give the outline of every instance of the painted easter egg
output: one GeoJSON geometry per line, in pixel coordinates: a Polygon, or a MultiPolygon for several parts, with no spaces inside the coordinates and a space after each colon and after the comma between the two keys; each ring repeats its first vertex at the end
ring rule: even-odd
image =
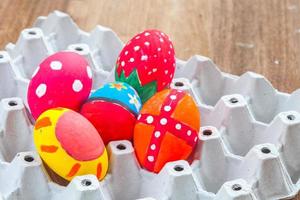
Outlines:
{"type": "Polygon", "coordinates": [[[167,35],[158,30],[147,30],[135,36],[125,45],[118,58],[116,66],[115,77],[116,80],[128,83],[136,89],[143,103],[157,92],[167,88],[171,82],[174,75],[175,67],[175,54],[172,42],[167,35]]]}
{"type": "Polygon", "coordinates": [[[84,116],[93,124],[98,131],[102,138],[105,144],[111,141],[120,140],[132,140],[133,135],[133,131],[137,116],[141,108],[141,101],[136,91],[129,85],[125,83],[119,82],[114,82],[112,83],[108,83],[104,85],[99,89],[92,93],[89,99],[82,107],[80,112],[84,116]]]}
{"type": "Polygon", "coordinates": [[[178,160],[187,159],[193,150],[198,140],[198,133],[200,126],[200,113],[193,98],[187,93],[179,90],[171,89],[166,89],[152,96],[143,106],[137,120],[134,131],[134,145],[137,157],[140,163],[145,169],[158,173],[167,162],[178,160]]]}
{"type": "Polygon", "coordinates": [[[50,169],[63,178],[70,181],[74,176],[90,174],[95,174],[99,180],[103,179],[108,169],[108,156],[103,142],[97,131],[90,122],[77,112],[63,108],[54,108],[46,111],[40,115],[36,122],[34,129],[34,142],[37,150],[40,156],[50,169]]]}
{"type": "Polygon", "coordinates": [[[84,57],[74,52],[58,52],[46,58],[37,68],[33,75],[28,87],[28,93],[27,97],[29,106],[32,114],[36,120],[40,114],[46,110],[57,107],[65,107],[77,111],[79,110],[81,105],[88,97],[90,93],[92,85],[92,71],[84,57]]]}

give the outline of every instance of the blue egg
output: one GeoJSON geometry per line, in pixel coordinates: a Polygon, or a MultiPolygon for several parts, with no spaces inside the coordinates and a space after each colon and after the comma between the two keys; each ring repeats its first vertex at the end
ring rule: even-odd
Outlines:
{"type": "Polygon", "coordinates": [[[103,99],[111,102],[115,102],[125,107],[126,107],[136,115],[138,115],[140,111],[142,103],[140,98],[134,88],[129,85],[129,84],[121,82],[111,82],[113,83],[108,83],[104,85],[97,90],[92,93],[90,97],[90,99],[103,99]]]}

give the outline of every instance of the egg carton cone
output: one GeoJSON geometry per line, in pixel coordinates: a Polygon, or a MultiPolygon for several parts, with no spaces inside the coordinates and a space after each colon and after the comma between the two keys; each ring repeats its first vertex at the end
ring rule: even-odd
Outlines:
{"type": "Polygon", "coordinates": [[[142,169],[137,161],[132,143],[126,140],[110,142],[107,147],[109,155],[109,172],[101,182],[93,175],[77,176],[66,186],[59,185],[50,179],[34,147],[32,132],[34,122],[27,106],[27,88],[30,80],[40,62],[49,55],[61,50],[75,51],[87,59],[94,75],[93,90],[107,82],[114,80],[114,69],[118,55],[124,44],[113,31],[106,27],[98,26],[90,32],[85,32],[78,28],[70,16],[59,11],[55,11],[46,16],[39,17],[32,28],[24,29],[15,44],[9,43],[0,54],[0,193],[0,200],[44,200],[130,200],[135,199],[146,200],[268,200],[293,198],[300,190],[300,91],[297,90],[291,94],[279,92],[261,75],[250,72],[237,76],[221,72],[217,66],[208,58],[201,56],[194,56],[186,61],[177,59],[175,77],[170,87],[187,91],[194,97],[201,113],[201,127],[198,145],[188,161],[181,160],[167,163],[159,173],[155,174],[142,169]]]}

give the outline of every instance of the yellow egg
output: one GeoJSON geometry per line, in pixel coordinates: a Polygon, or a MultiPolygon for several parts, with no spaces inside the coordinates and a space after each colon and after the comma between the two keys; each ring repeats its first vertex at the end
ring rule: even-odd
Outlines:
{"type": "Polygon", "coordinates": [[[96,175],[99,180],[103,179],[107,172],[108,166],[108,158],[105,146],[99,134],[92,124],[85,118],[75,111],[63,108],[55,108],[46,111],[40,115],[36,122],[34,129],[34,143],[39,154],[42,159],[52,170],[65,179],[70,181],[73,177],[81,175],[92,174],[96,175]]]}

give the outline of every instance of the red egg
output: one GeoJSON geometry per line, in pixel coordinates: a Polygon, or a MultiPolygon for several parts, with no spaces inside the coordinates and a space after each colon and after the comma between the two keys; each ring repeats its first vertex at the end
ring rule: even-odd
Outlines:
{"type": "Polygon", "coordinates": [[[104,100],[91,100],[84,104],[80,113],[89,120],[94,126],[98,131],[102,138],[104,143],[107,145],[110,141],[121,140],[125,139],[126,140],[132,140],[133,130],[136,121],[136,117],[130,112],[125,108],[117,103],[108,102],[104,100]]]}
{"type": "Polygon", "coordinates": [[[80,113],[90,121],[98,131],[98,132],[106,145],[111,141],[120,140],[131,140],[133,135],[133,131],[137,116],[141,108],[141,101],[136,92],[131,86],[125,83],[117,82],[109,83],[104,85],[100,88],[91,94],[90,97],[82,106],[80,113]]]}
{"type": "Polygon", "coordinates": [[[88,97],[90,93],[92,85],[92,72],[85,58],[78,54],[73,52],[58,52],[46,58],[37,68],[33,75],[28,88],[27,99],[32,115],[36,120],[42,112],[51,108],[59,107],[63,107],[78,111],[81,105],[88,97]]]}
{"type": "Polygon", "coordinates": [[[117,65],[115,73],[115,77],[117,81],[125,82],[131,85],[138,93],[143,103],[157,92],[169,87],[174,75],[175,67],[175,54],[172,42],[167,35],[158,30],[147,30],[133,37],[125,46],[121,52],[117,61],[117,65]]]}

